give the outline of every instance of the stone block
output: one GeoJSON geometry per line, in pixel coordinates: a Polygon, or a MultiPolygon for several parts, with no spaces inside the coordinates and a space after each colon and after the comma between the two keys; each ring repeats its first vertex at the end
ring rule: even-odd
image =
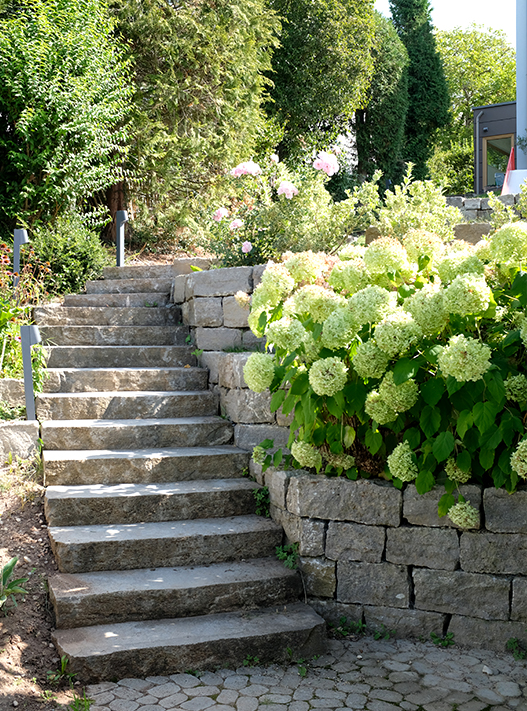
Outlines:
{"type": "Polygon", "coordinates": [[[365,238],[365,244],[368,245],[375,240],[381,237],[381,232],[378,227],[372,225],[366,229],[364,236],[365,238]]]}
{"type": "Polygon", "coordinates": [[[201,327],[215,328],[223,326],[222,298],[192,298],[183,305],[183,315],[184,323],[196,327],[201,327]]]}
{"type": "Polygon", "coordinates": [[[498,199],[503,205],[508,206],[512,206],[515,204],[517,196],[510,194],[506,195],[502,195],[498,196],[498,199]]]}
{"type": "Polygon", "coordinates": [[[395,564],[412,565],[436,569],[455,570],[459,562],[459,543],[457,531],[434,528],[410,527],[387,529],[386,552],[386,560],[395,564]]]}
{"type": "Polygon", "coordinates": [[[291,478],[287,499],[288,510],[303,517],[356,522],[372,525],[398,526],[400,523],[402,496],[400,491],[386,483],[362,479],[351,481],[346,479],[326,478],[314,475],[305,475],[291,478]]]}
{"type": "Polygon", "coordinates": [[[270,501],[272,504],[282,509],[286,509],[286,497],[289,480],[294,471],[295,470],[284,471],[271,468],[264,473],[264,477],[265,485],[269,488],[270,501]]]}
{"type": "Polygon", "coordinates": [[[482,238],[490,233],[491,227],[490,223],[477,222],[473,223],[461,223],[454,226],[454,231],[456,239],[465,241],[471,244],[477,244],[482,238]]]}
{"type": "Polygon", "coordinates": [[[483,504],[485,515],[485,528],[490,531],[504,533],[527,533],[527,485],[519,486],[516,492],[512,496],[502,489],[486,488],[483,495],[483,504]]]}
{"type": "Polygon", "coordinates": [[[244,378],[243,369],[251,353],[228,353],[222,362],[219,371],[219,386],[227,388],[247,388],[244,378]]]}
{"type": "Polygon", "coordinates": [[[213,297],[234,295],[238,291],[250,292],[252,284],[252,267],[243,267],[235,267],[209,270],[211,271],[196,272],[190,273],[187,279],[185,295],[187,300],[193,297],[213,297]]]}
{"type": "MultiPolygon", "coordinates": [[[[408,523],[419,526],[442,527],[449,527],[456,528],[447,516],[439,518],[437,511],[438,503],[445,490],[439,487],[437,487],[424,494],[419,494],[413,484],[409,484],[404,492],[403,499],[403,517],[408,523]]],[[[460,485],[460,492],[474,507],[479,508],[481,504],[481,487],[474,485],[460,485]]]]}
{"type": "Polygon", "coordinates": [[[308,598],[309,605],[322,617],[331,625],[337,627],[342,624],[341,620],[345,617],[345,622],[349,623],[352,622],[357,623],[362,621],[363,613],[363,606],[359,604],[347,604],[341,603],[335,600],[308,598]]]}
{"type": "MultiPolygon", "coordinates": [[[[263,440],[270,439],[274,441],[274,446],[268,451],[273,452],[280,448],[286,453],[288,453],[287,446],[289,435],[289,430],[283,428],[275,425],[265,424],[237,424],[234,428],[234,440],[235,446],[252,452],[254,447],[260,445],[263,440]]],[[[298,474],[298,469],[293,473],[298,474]]]]}
{"type": "Polygon", "coordinates": [[[282,527],[286,538],[286,544],[299,543],[300,535],[300,525],[301,519],[293,514],[276,506],[271,503],[270,510],[271,518],[282,527]]]}
{"type": "Polygon", "coordinates": [[[300,525],[299,552],[301,556],[308,556],[312,557],[324,555],[325,529],[326,524],[322,521],[310,519],[300,519],[300,525]]]}
{"type": "Polygon", "coordinates": [[[446,197],[446,205],[448,206],[455,207],[459,209],[463,207],[463,204],[464,198],[460,196],[450,196],[446,197]]]}
{"type": "Polygon", "coordinates": [[[206,351],[200,355],[200,366],[209,369],[209,383],[216,384],[219,382],[219,373],[223,360],[230,354],[220,351],[206,351]]]}
{"type": "Polygon", "coordinates": [[[476,210],[480,209],[481,205],[481,199],[479,198],[465,198],[463,207],[467,210],[476,210]]]}
{"type": "Polygon", "coordinates": [[[264,352],[265,348],[266,340],[265,336],[260,338],[256,336],[249,330],[244,330],[242,336],[242,343],[244,348],[251,351],[257,351],[264,352]]]}
{"type": "Polygon", "coordinates": [[[477,617],[489,620],[507,620],[509,615],[510,580],[504,578],[500,578],[489,575],[483,575],[456,570],[452,572],[416,568],[413,573],[415,596],[415,607],[419,609],[477,617]]]}
{"type": "Polygon", "coordinates": [[[505,534],[481,532],[477,533],[465,532],[461,535],[460,554],[461,568],[466,571],[475,572],[481,572],[493,574],[514,574],[527,575],[527,534],[505,534]]]}
{"type": "Polygon", "coordinates": [[[374,563],[339,561],[337,565],[337,598],[340,602],[370,604],[381,606],[408,608],[410,593],[407,568],[389,563],[374,563]]]}
{"type": "Polygon", "coordinates": [[[276,420],[278,425],[280,426],[289,428],[290,424],[293,422],[294,416],[294,411],[288,414],[289,415],[284,415],[282,411],[282,406],[276,412],[276,420]]]}
{"type": "Polygon", "coordinates": [[[223,298],[223,319],[225,326],[237,328],[247,328],[248,324],[247,320],[250,310],[248,307],[244,308],[239,305],[234,296],[231,296],[223,298]]]}
{"type": "Polygon", "coordinates": [[[445,619],[445,615],[433,612],[428,612],[412,609],[399,609],[391,607],[365,605],[364,610],[364,617],[366,625],[370,630],[382,630],[383,626],[388,631],[395,631],[397,637],[421,639],[429,640],[432,632],[441,636],[445,619]]]}
{"type": "Polygon", "coordinates": [[[0,463],[7,462],[10,452],[15,458],[15,455],[23,459],[27,459],[35,454],[38,448],[39,428],[39,421],[8,421],[0,422],[0,463]]]}
{"type": "Polygon", "coordinates": [[[231,421],[235,423],[269,423],[273,422],[274,417],[270,411],[270,394],[268,390],[261,393],[256,393],[247,389],[230,389],[220,388],[220,405],[222,410],[231,421]]]}
{"type": "Polygon", "coordinates": [[[488,649],[502,652],[505,651],[507,641],[511,638],[517,638],[521,644],[527,644],[527,625],[514,621],[491,621],[464,616],[453,615],[447,631],[454,634],[456,645],[481,649],[488,649]]]}
{"type": "Polygon", "coordinates": [[[480,209],[481,210],[490,210],[489,203],[489,198],[481,198],[480,209]]]}
{"type": "Polygon", "coordinates": [[[240,348],[242,344],[242,332],[237,329],[232,329],[223,327],[217,328],[212,328],[198,327],[195,332],[195,340],[197,348],[207,351],[218,351],[230,348],[240,348]]]}
{"type": "Polygon", "coordinates": [[[23,380],[8,378],[0,379],[0,400],[7,402],[11,407],[20,406],[25,406],[25,401],[24,382],[23,380]]]}
{"type": "Polygon", "coordinates": [[[193,266],[205,271],[210,269],[211,265],[211,260],[209,259],[197,257],[192,257],[190,258],[175,258],[173,264],[174,273],[178,275],[186,275],[194,273],[191,267],[193,266]]]}
{"type": "Polygon", "coordinates": [[[324,558],[301,558],[299,566],[303,576],[307,594],[310,596],[332,598],[336,588],[335,563],[324,558]]]}
{"type": "Polygon", "coordinates": [[[513,595],[512,593],[511,620],[520,621],[527,624],[527,578],[522,578],[518,577],[513,579],[512,586],[513,595]]]}
{"type": "Polygon", "coordinates": [[[182,304],[185,300],[185,296],[187,276],[186,274],[180,274],[175,277],[173,284],[172,297],[172,301],[177,304],[182,304]]]}
{"type": "Polygon", "coordinates": [[[460,211],[462,218],[466,221],[473,221],[477,219],[477,210],[473,210],[462,208],[460,211]]]}
{"type": "Polygon", "coordinates": [[[253,267],[252,282],[253,280],[253,290],[261,283],[261,279],[262,275],[265,270],[267,265],[258,265],[253,267]]]}
{"type": "Polygon", "coordinates": [[[326,556],[332,560],[357,561],[375,563],[380,562],[384,551],[385,537],[385,529],[381,527],[369,526],[352,523],[337,522],[333,521],[329,523],[326,539],[326,556]]]}

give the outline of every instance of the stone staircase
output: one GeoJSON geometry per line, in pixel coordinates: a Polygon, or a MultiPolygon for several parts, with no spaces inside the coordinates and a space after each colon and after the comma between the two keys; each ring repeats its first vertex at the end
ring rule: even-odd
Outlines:
{"type": "Polygon", "coordinates": [[[37,308],[34,315],[49,351],[46,391],[37,397],[37,415],[41,423],[46,491],[45,507],[50,539],[60,572],[48,581],[56,619],[55,644],[84,681],[163,674],[194,668],[202,669],[241,664],[248,655],[264,660],[284,660],[288,648],[305,657],[321,650],[325,636],[324,622],[310,607],[298,602],[299,579],[274,558],[275,548],[282,541],[282,531],[273,521],[255,515],[254,483],[242,476],[250,454],[231,445],[232,424],[218,415],[215,395],[207,389],[208,371],[197,367],[179,309],[168,301],[177,266],[106,268],[103,280],[86,283],[86,294],[65,296],[64,304],[37,308]]]}

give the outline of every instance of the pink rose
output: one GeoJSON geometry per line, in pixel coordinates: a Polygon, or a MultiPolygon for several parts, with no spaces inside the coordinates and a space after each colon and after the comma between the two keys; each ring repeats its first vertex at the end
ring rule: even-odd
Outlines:
{"type": "Polygon", "coordinates": [[[238,219],[235,219],[230,223],[229,228],[232,230],[237,229],[242,227],[244,223],[243,222],[242,220],[237,218],[238,219]]]}
{"type": "Polygon", "coordinates": [[[294,184],[289,181],[282,181],[279,186],[277,191],[278,195],[284,194],[287,199],[292,199],[293,196],[298,194],[298,189],[294,185],[294,184]]]}
{"type": "Polygon", "coordinates": [[[243,242],[243,243],[241,248],[242,252],[246,254],[252,250],[252,244],[248,241],[243,242]]]}
{"type": "Polygon", "coordinates": [[[260,175],[262,171],[258,164],[251,160],[251,161],[241,163],[231,170],[230,173],[235,177],[239,177],[246,174],[255,176],[260,175]]]}
{"type": "Polygon", "coordinates": [[[324,151],[320,151],[317,159],[315,159],[313,163],[313,167],[318,170],[322,170],[329,176],[331,176],[338,172],[339,168],[338,160],[335,155],[324,151]]]}
{"type": "Polygon", "coordinates": [[[213,218],[216,222],[220,222],[221,220],[229,215],[229,211],[225,208],[223,207],[219,207],[213,214],[213,218]]]}

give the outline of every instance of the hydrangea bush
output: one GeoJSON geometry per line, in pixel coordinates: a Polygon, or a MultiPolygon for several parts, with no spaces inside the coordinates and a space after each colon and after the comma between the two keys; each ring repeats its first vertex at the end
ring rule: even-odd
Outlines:
{"type": "MultiPolygon", "coordinates": [[[[270,262],[253,294],[249,324],[256,336],[267,336],[267,353],[250,355],[243,373],[248,386],[258,392],[271,389],[271,409],[292,417],[289,442],[294,466],[308,467],[328,476],[383,477],[400,489],[405,482],[414,482],[419,493],[430,491],[437,483],[446,489],[439,502],[439,512],[461,527],[479,526],[479,513],[456,491],[461,483],[473,482],[514,491],[520,481],[527,480],[527,271],[527,222],[505,226],[476,246],[449,240],[449,234],[410,229],[398,239],[384,236],[364,247],[350,243],[335,256],[310,252],[284,254],[280,262],[270,262]]],[[[258,459],[268,466],[272,459],[260,447],[258,459]]],[[[283,456],[278,452],[272,461],[277,465],[283,456]]]]}

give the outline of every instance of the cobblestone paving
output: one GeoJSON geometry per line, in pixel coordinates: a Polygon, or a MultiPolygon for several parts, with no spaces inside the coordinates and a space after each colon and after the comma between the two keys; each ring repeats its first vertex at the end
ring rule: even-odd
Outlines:
{"type": "Polygon", "coordinates": [[[223,669],[216,672],[198,672],[101,683],[87,687],[88,694],[95,702],[90,711],[167,711],[174,709],[188,711],[257,711],[308,711],[312,709],[386,711],[527,711],[527,662],[514,660],[512,655],[479,650],[462,650],[454,648],[436,648],[430,643],[411,642],[404,640],[376,641],[371,638],[364,638],[354,641],[329,641],[327,654],[305,664],[242,667],[235,670],[223,669]]]}

